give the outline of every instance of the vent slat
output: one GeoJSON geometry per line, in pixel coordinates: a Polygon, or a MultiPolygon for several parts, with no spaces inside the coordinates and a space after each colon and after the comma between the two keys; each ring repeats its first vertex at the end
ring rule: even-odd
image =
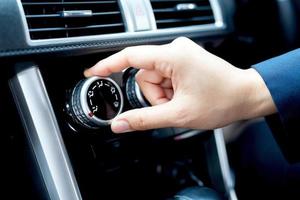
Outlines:
{"type": "MultiPolygon", "coordinates": [[[[47,14],[43,15],[26,15],[26,18],[28,19],[32,19],[39,18],[37,19],[48,18],[61,18],[60,14],[47,14]]],[[[118,11],[113,11],[115,12],[105,12],[97,13],[93,13],[92,16],[97,16],[112,15],[118,15],[122,14],[118,11]]]]}
{"type": "MultiPolygon", "coordinates": [[[[158,13],[171,12],[179,12],[180,14],[180,11],[178,11],[174,8],[166,8],[162,9],[153,9],[154,13],[158,13]]],[[[209,6],[202,6],[204,7],[199,7],[193,11],[210,11],[211,9],[211,7],[209,6]]]]}
{"type": "Polygon", "coordinates": [[[80,36],[96,35],[116,33],[124,32],[125,28],[121,12],[120,11],[119,5],[117,0],[89,0],[85,1],[81,0],[22,0],[22,3],[26,18],[31,39],[45,39],[60,38],[80,36]],[[74,17],[63,17],[62,14],[65,11],[88,11],[90,15],[78,15],[74,17]]]}
{"type": "Polygon", "coordinates": [[[57,5],[77,5],[75,4],[79,5],[84,4],[84,5],[93,4],[107,4],[116,3],[116,1],[104,1],[106,2],[98,1],[84,1],[80,2],[35,2],[23,3],[23,6],[40,6],[57,5]]]}
{"type": "Polygon", "coordinates": [[[189,26],[209,24],[215,23],[215,19],[213,13],[209,0],[151,0],[152,6],[156,20],[158,29],[169,28],[189,26]]]}
{"type": "Polygon", "coordinates": [[[32,19],[36,18],[40,19],[45,18],[58,18],[61,16],[58,14],[46,14],[42,15],[26,15],[26,19],[32,19]]]}
{"type": "Polygon", "coordinates": [[[119,27],[124,25],[121,23],[117,24],[113,24],[97,25],[81,27],[76,27],[70,28],[66,27],[64,28],[60,27],[52,28],[41,28],[29,29],[31,33],[32,32],[39,32],[56,31],[69,31],[76,30],[89,29],[106,28],[119,27]]]}
{"type": "Polygon", "coordinates": [[[197,17],[186,19],[171,19],[157,20],[157,23],[172,23],[187,22],[194,22],[209,21],[213,20],[214,18],[210,16],[206,16],[204,17],[197,17]]]}

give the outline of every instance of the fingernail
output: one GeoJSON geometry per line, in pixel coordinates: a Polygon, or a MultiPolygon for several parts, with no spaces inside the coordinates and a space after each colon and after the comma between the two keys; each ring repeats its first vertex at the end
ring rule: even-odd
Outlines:
{"type": "Polygon", "coordinates": [[[111,128],[114,133],[123,133],[131,131],[130,128],[129,123],[125,120],[118,120],[114,121],[111,125],[111,128]]]}
{"type": "Polygon", "coordinates": [[[84,76],[86,77],[90,77],[92,75],[90,71],[90,69],[86,69],[85,71],[84,69],[84,76]]]}

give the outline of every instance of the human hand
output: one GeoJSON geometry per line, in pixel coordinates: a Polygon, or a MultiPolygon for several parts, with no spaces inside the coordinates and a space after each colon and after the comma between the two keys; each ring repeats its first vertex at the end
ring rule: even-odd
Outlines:
{"type": "Polygon", "coordinates": [[[180,37],[169,44],[157,46],[143,46],[129,47],[99,62],[93,67],[85,71],[85,77],[96,75],[101,76],[107,76],[115,72],[119,72],[128,67],[134,67],[140,69],[136,76],[136,79],[144,95],[152,106],[128,111],[121,114],[112,121],[111,127],[113,132],[119,133],[137,130],[142,130],[167,127],[181,127],[197,129],[212,129],[224,126],[238,120],[267,115],[275,112],[276,110],[270,94],[261,77],[254,69],[244,70],[239,69],[218,57],[210,53],[187,38],[180,37]]]}

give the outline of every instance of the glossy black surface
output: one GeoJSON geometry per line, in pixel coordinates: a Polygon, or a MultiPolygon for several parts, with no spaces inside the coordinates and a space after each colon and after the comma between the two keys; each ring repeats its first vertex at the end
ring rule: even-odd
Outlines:
{"type": "Polygon", "coordinates": [[[103,79],[102,79],[94,81],[89,87],[86,95],[88,106],[91,112],[91,113],[88,114],[92,116],[94,115],[98,118],[105,120],[109,120],[114,118],[118,113],[123,102],[121,102],[121,95],[116,87],[111,81],[103,79]]]}

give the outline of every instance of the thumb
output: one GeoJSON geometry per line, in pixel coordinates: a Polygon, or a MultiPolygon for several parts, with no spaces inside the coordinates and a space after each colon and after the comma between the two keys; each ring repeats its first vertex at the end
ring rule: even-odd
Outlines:
{"type": "Polygon", "coordinates": [[[176,109],[174,102],[170,101],[169,102],[154,106],[131,110],[123,113],[117,117],[112,121],[111,128],[113,132],[118,133],[131,132],[129,131],[142,130],[153,129],[158,128],[171,127],[176,125],[176,119],[178,122],[178,113],[176,109]]]}

